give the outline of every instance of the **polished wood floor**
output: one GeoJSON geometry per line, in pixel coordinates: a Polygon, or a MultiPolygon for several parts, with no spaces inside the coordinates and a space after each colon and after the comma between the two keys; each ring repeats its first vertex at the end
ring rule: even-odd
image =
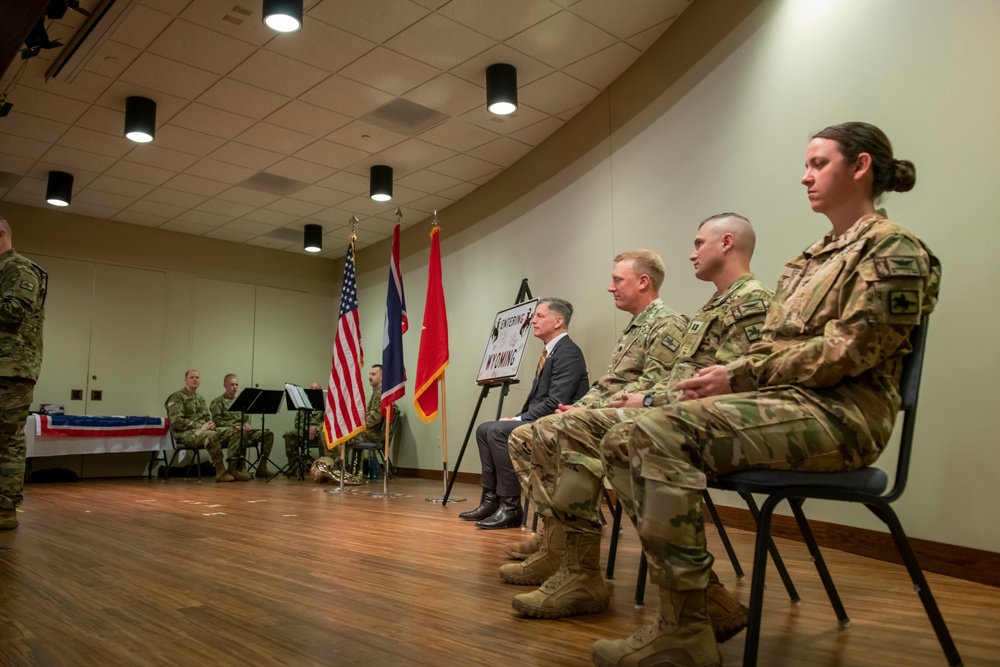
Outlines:
{"type": "MultiPolygon", "coordinates": [[[[656,588],[649,587],[647,607],[636,608],[632,600],[638,561],[638,541],[630,525],[623,532],[611,610],[599,615],[554,621],[520,620],[510,608],[510,597],[522,589],[503,584],[496,573],[503,562],[500,544],[523,535],[517,530],[483,531],[454,517],[478,498],[478,488],[456,484],[456,495],[470,500],[444,507],[424,500],[441,494],[441,482],[411,479],[393,481],[390,489],[407,495],[392,499],[373,499],[363,492],[341,495],[325,493],[327,486],[287,480],[226,484],[130,479],[29,485],[18,530],[0,533],[0,665],[7,667],[213,665],[362,666],[587,665],[593,639],[624,636],[656,616],[656,588]]],[[[769,578],[760,664],[766,666],[850,667],[946,664],[903,568],[831,550],[829,564],[853,621],[849,629],[840,631],[802,545],[778,540],[804,602],[790,605],[777,578],[769,578]]],[[[967,666],[1000,664],[1000,589],[936,575],[927,575],[967,666]]],[[[719,575],[745,600],[749,593],[749,581],[736,582],[728,563],[718,562],[719,575]]],[[[740,665],[743,635],[722,646],[726,665],[740,665]]],[[[753,536],[734,530],[738,550],[749,570],[753,536]]]]}

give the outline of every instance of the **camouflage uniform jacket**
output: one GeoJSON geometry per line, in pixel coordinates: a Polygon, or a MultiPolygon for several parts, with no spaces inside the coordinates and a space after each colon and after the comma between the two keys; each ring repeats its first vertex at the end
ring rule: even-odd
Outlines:
{"type": "Polygon", "coordinates": [[[797,386],[805,396],[858,434],[860,442],[872,442],[881,450],[888,440],[901,402],[899,391],[902,357],[910,351],[909,333],[936,305],[941,275],[940,263],[930,250],[906,229],[876,214],[863,217],[839,238],[829,234],[786,265],[766,319],[762,339],[751,347],[750,353],[727,366],[734,392],[785,385],[797,386]]]}
{"type": "Polygon", "coordinates": [[[33,381],[37,380],[42,362],[43,343],[44,305],[47,292],[48,276],[42,269],[11,248],[0,255],[0,377],[27,379],[33,381]]]}
{"type": "MultiPolygon", "coordinates": [[[[238,427],[241,423],[241,416],[240,412],[233,412],[229,410],[236,397],[229,398],[224,394],[215,398],[210,402],[209,407],[211,418],[218,428],[229,427],[238,427]]],[[[243,418],[242,423],[247,424],[251,423],[248,415],[243,418]]]]}
{"type": "Polygon", "coordinates": [[[650,389],[668,376],[676,357],[676,346],[672,349],[668,341],[679,341],[688,326],[688,318],[665,305],[660,299],[655,299],[633,318],[619,340],[607,371],[583,397],[573,405],[588,408],[602,408],[623,393],[644,391],[650,389]]]}
{"type": "Polygon", "coordinates": [[[372,388],[372,395],[368,403],[366,411],[366,426],[368,430],[384,435],[384,416],[381,410],[381,387],[372,388]]]}
{"type": "Polygon", "coordinates": [[[763,326],[773,293],[748,273],[735,280],[724,292],[715,294],[704,307],[695,314],[680,340],[669,338],[663,342],[678,353],[668,377],[652,389],[653,405],[657,407],[675,402],[677,398],[672,388],[679,382],[694,376],[697,370],[716,364],[727,364],[747,353],[754,342],[761,339],[763,326]]]}
{"type": "Polygon", "coordinates": [[[303,420],[305,419],[304,415],[308,413],[308,419],[305,428],[312,426],[322,429],[324,422],[324,413],[318,410],[306,411],[302,410],[296,412],[294,424],[294,430],[296,434],[303,430],[303,420]]]}
{"type": "Polygon", "coordinates": [[[200,394],[188,392],[185,388],[170,395],[165,403],[172,431],[176,433],[199,429],[206,422],[211,421],[211,415],[204,399],[200,394]]]}

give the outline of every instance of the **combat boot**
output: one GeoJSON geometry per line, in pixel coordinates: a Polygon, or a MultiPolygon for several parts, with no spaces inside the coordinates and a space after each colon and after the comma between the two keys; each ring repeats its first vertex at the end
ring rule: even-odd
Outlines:
{"type": "Polygon", "coordinates": [[[17,528],[19,524],[16,514],[16,510],[12,508],[0,509],[0,530],[9,530],[17,528]]]}
{"type": "Polygon", "coordinates": [[[504,564],[500,569],[500,578],[507,583],[519,585],[540,585],[560,568],[566,548],[566,535],[562,526],[555,519],[547,519],[542,535],[542,542],[539,550],[529,556],[522,562],[504,564]]]}
{"type": "Polygon", "coordinates": [[[245,482],[251,479],[250,475],[241,469],[240,463],[240,459],[230,459],[227,471],[233,477],[235,481],[245,482]]]}
{"type": "Polygon", "coordinates": [[[542,529],[535,533],[532,537],[527,540],[508,543],[503,546],[504,551],[511,559],[518,560],[524,560],[539,550],[542,546],[543,540],[544,524],[542,529]]]}
{"type": "Polygon", "coordinates": [[[258,467],[255,472],[255,477],[259,479],[263,479],[267,480],[275,476],[276,473],[274,473],[268,469],[266,461],[261,463],[258,467]]]}
{"type": "Polygon", "coordinates": [[[227,470],[222,461],[214,462],[216,473],[216,482],[232,482],[236,480],[227,470]]]}
{"type": "Polygon", "coordinates": [[[534,618],[557,618],[602,612],[609,606],[610,596],[600,569],[600,533],[575,533],[566,533],[566,544],[565,553],[559,570],[543,583],[540,588],[532,592],[515,596],[511,604],[519,614],[534,618]]]}
{"type": "Polygon", "coordinates": [[[654,622],[642,628],[625,640],[599,640],[592,645],[591,656],[593,663],[599,667],[638,667],[642,665],[657,665],[665,667],[721,667],[722,662],[706,610],[706,595],[704,590],[686,591],[676,591],[660,588],[660,615],[654,622]]]}
{"type": "Polygon", "coordinates": [[[746,628],[748,621],[748,608],[739,602],[721,583],[714,570],[710,572],[710,577],[706,592],[706,604],[707,614],[712,626],[717,643],[722,643],[736,635],[746,628]]]}

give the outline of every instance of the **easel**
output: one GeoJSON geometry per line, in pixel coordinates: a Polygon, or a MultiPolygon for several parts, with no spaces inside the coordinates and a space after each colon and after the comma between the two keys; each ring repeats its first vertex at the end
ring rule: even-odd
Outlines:
{"type": "Polygon", "coordinates": [[[241,412],[240,434],[241,438],[241,458],[245,459],[246,447],[244,440],[247,431],[242,427],[247,415],[260,414],[262,419],[261,426],[261,440],[257,458],[253,463],[248,463],[248,472],[255,472],[263,460],[277,467],[276,463],[263,455],[263,442],[266,425],[266,414],[276,414],[279,408],[283,392],[276,390],[265,390],[254,388],[244,388],[228,410],[241,412]]]}
{"type": "MultiPolygon", "coordinates": [[[[453,485],[457,476],[464,454],[474,428],[482,403],[492,389],[499,386],[501,390],[496,416],[497,421],[501,419],[504,399],[509,392],[510,385],[520,383],[515,377],[501,380],[483,381],[478,383],[482,388],[470,422],[452,474],[449,480],[446,491],[442,500],[442,505],[446,505],[449,499],[453,485]]],[[[523,278],[515,301],[515,305],[533,298],[528,283],[527,278],[523,278]]]]}

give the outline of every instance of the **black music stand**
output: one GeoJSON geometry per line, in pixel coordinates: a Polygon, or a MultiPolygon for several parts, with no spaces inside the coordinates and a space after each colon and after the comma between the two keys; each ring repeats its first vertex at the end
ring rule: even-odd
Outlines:
{"type": "MultiPolygon", "coordinates": [[[[242,428],[242,421],[246,415],[260,414],[262,419],[261,426],[261,447],[258,451],[258,457],[249,467],[249,471],[256,471],[264,457],[262,448],[265,429],[266,414],[275,414],[280,410],[283,392],[279,390],[269,390],[254,388],[244,388],[230,407],[229,411],[238,411],[242,413],[240,430],[241,438],[241,457],[245,458],[245,452],[246,448],[243,442],[246,431],[242,428]]],[[[267,458],[266,461],[277,467],[274,461],[267,458]]]]}
{"type": "MultiPolygon", "coordinates": [[[[300,481],[304,481],[306,473],[315,459],[309,454],[309,441],[308,437],[309,421],[313,411],[325,412],[323,389],[306,389],[293,385],[286,385],[285,398],[286,409],[301,413],[298,436],[299,440],[298,446],[286,466],[278,471],[285,474],[287,478],[297,477],[300,481]],[[302,396],[295,395],[288,387],[293,387],[304,394],[307,403],[302,401],[302,396]]],[[[317,443],[323,443],[322,439],[317,433],[317,443]]]]}

